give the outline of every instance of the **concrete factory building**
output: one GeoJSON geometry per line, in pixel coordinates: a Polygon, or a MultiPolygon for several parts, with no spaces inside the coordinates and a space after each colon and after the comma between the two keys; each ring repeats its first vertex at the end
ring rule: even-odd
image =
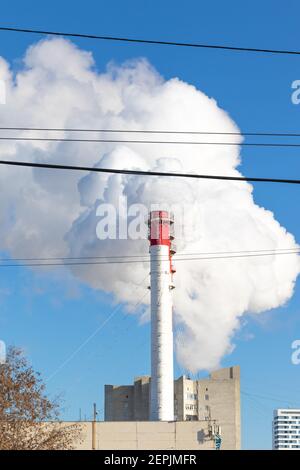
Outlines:
{"type": "MultiPolygon", "coordinates": [[[[215,371],[209,377],[198,380],[193,380],[183,376],[174,381],[174,421],[193,421],[204,422],[209,425],[209,423],[216,425],[220,428],[222,439],[222,448],[233,449],[239,449],[241,444],[240,431],[240,368],[236,366],[215,371]]],[[[133,385],[123,385],[117,386],[105,385],[105,421],[148,421],[150,416],[150,408],[151,380],[149,376],[136,377],[133,385]]]]}
{"type": "Polygon", "coordinates": [[[151,376],[144,376],[136,378],[133,385],[105,385],[105,422],[97,425],[93,432],[93,448],[122,449],[217,449],[240,449],[240,374],[239,367],[232,367],[213,372],[209,378],[194,380],[183,376],[174,381],[173,362],[173,309],[172,292],[175,287],[173,280],[174,272],[173,257],[176,251],[174,241],[174,219],[171,213],[159,210],[150,212],[149,223],[150,262],[151,322],[151,376]]]}

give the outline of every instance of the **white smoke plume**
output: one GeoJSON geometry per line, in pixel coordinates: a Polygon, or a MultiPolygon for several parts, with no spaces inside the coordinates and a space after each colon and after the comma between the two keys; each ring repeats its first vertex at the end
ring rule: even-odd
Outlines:
{"type": "MultiPolygon", "coordinates": [[[[271,212],[254,204],[251,185],[243,182],[189,180],[172,178],[89,174],[12,168],[3,166],[0,172],[0,224],[1,228],[0,249],[8,251],[12,257],[147,255],[147,240],[99,240],[96,235],[97,218],[96,211],[100,203],[112,203],[118,207],[120,197],[127,197],[128,205],[135,203],[180,204],[184,209],[184,219],[188,225],[183,232],[178,218],[178,252],[183,253],[198,253],[289,248],[298,248],[295,240],[275,219],[271,212]]],[[[18,71],[12,72],[8,63],[0,57],[0,73],[6,84],[6,105],[0,106],[0,125],[66,128],[196,130],[238,132],[238,128],[226,112],[219,107],[214,99],[179,79],[164,80],[144,58],[118,66],[110,64],[104,74],[97,71],[91,54],[62,39],[41,41],[29,48],[18,71]]],[[[239,328],[241,316],[248,312],[258,313],[283,305],[291,298],[299,267],[298,257],[294,255],[178,261],[174,292],[175,322],[180,333],[177,337],[176,349],[179,362],[192,372],[217,367],[223,355],[231,351],[234,333],[239,328]]],[[[193,172],[208,174],[241,175],[237,169],[240,162],[239,147],[183,145],[107,143],[21,142],[1,142],[0,158],[108,167],[193,172]]],[[[149,270],[148,263],[72,267],[74,276],[96,289],[113,293],[116,301],[126,303],[131,310],[141,298],[147,309],[146,281],[141,285],[149,270]]],[[[71,137],[68,133],[52,134],[43,131],[42,137],[71,137]]],[[[241,135],[230,136],[230,141],[241,142],[241,135]]],[[[9,135],[22,136],[24,132],[14,132],[9,135]]],[[[101,138],[104,134],[92,134],[93,138],[101,138]]],[[[192,136],[190,140],[200,140],[201,136],[192,136]]],[[[122,134],[116,138],[131,138],[122,134]]],[[[218,139],[210,135],[209,140],[218,139]]]]}

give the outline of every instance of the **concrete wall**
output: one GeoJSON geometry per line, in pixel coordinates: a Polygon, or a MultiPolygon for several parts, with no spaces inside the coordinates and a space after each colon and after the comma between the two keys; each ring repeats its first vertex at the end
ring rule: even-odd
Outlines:
{"type": "Polygon", "coordinates": [[[105,385],[105,421],[145,421],[149,419],[150,393],[150,376],[135,377],[134,385],[105,385]]]}
{"type": "Polygon", "coordinates": [[[240,368],[236,366],[230,368],[226,368],[213,372],[209,379],[203,379],[198,382],[198,419],[207,419],[216,420],[217,424],[221,426],[222,437],[223,445],[229,449],[241,449],[241,426],[240,403],[240,368]]]}
{"type": "Polygon", "coordinates": [[[105,385],[105,421],[109,416],[109,421],[119,421],[121,416],[123,421],[132,421],[135,419],[134,412],[134,387],[129,385],[130,386],[119,386],[105,385]]]}
{"type": "MultiPolygon", "coordinates": [[[[209,450],[214,449],[214,442],[208,435],[208,422],[166,422],[135,421],[131,422],[96,422],[96,450],[198,450],[209,450]]],[[[82,442],[78,442],[75,446],[76,450],[88,450],[92,449],[92,422],[80,422],[82,430],[82,442]]]]}
{"type": "Polygon", "coordinates": [[[150,410],[150,378],[149,376],[135,377],[133,394],[134,396],[134,420],[139,421],[145,421],[149,420],[150,410]]]}

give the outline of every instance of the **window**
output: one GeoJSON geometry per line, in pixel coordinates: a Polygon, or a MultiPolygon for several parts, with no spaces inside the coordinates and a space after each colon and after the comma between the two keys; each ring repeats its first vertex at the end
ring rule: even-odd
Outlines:
{"type": "Polygon", "coordinates": [[[185,409],[188,410],[192,410],[196,411],[197,409],[197,405],[190,404],[186,404],[188,405],[185,405],[185,409]]]}
{"type": "Polygon", "coordinates": [[[197,395],[193,393],[187,393],[186,396],[187,399],[190,400],[195,400],[197,399],[197,395]]]}
{"type": "Polygon", "coordinates": [[[205,394],[205,400],[209,400],[209,395],[207,394],[205,394]]]}
{"type": "Polygon", "coordinates": [[[186,421],[193,421],[197,420],[197,416],[193,415],[186,415],[186,421]]]}

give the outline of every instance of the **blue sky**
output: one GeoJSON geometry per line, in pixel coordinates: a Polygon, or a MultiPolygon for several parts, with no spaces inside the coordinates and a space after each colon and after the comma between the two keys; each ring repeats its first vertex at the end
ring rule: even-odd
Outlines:
{"type": "MultiPolygon", "coordinates": [[[[97,402],[100,414],[103,409],[103,384],[108,383],[127,383],[135,376],[149,371],[149,325],[138,326],[134,317],[124,315],[119,310],[108,324],[69,362],[59,371],[59,366],[95,329],[113,310],[109,296],[96,292],[69,279],[62,281],[58,275],[36,274],[27,269],[12,268],[0,271],[0,339],[24,347],[34,365],[46,377],[53,375],[48,385],[51,394],[64,393],[65,405],[64,415],[66,419],[78,419],[80,407],[83,415],[90,419],[93,401],[97,402]]],[[[150,1],[71,1],[43,3],[36,1],[12,1],[1,5],[1,25],[118,36],[125,36],[279,49],[300,49],[299,24],[300,4],[294,0],[286,3],[277,0],[261,2],[217,1],[204,2],[150,1]]],[[[227,111],[243,131],[299,132],[300,105],[293,105],[291,101],[291,83],[300,77],[300,59],[296,56],[271,56],[224,51],[177,48],[95,41],[79,39],[74,43],[93,52],[98,70],[102,70],[109,61],[114,60],[119,63],[134,57],[146,57],[166,79],[175,76],[192,84],[217,100],[218,104],[227,111]]],[[[299,303],[300,293],[298,282],[293,298],[287,305],[257,317],[248,315],[242,330],[237,333],[234,352],[223,360],[223,365],[241,364],[242,374],[243,448],[270,448],[272,409],[277,406],[300,405],[300,366],[291,365],[291,342],[300,337],[299,303]]],[[[250,176],[287,177],[298,177],[300,169],[299,150],[293,149],[242,148],[242,172],[250,176]]],[[[280,185],[276,186],[255,184],[254,189],[255,202],[273,211],[278,221],[300,241],[299,204],[299,187],[280,185]]],[[[37,40],[39,36],[0,32],[0,55],[18,67],[18,60],[30,44],[37,40]]]]}

